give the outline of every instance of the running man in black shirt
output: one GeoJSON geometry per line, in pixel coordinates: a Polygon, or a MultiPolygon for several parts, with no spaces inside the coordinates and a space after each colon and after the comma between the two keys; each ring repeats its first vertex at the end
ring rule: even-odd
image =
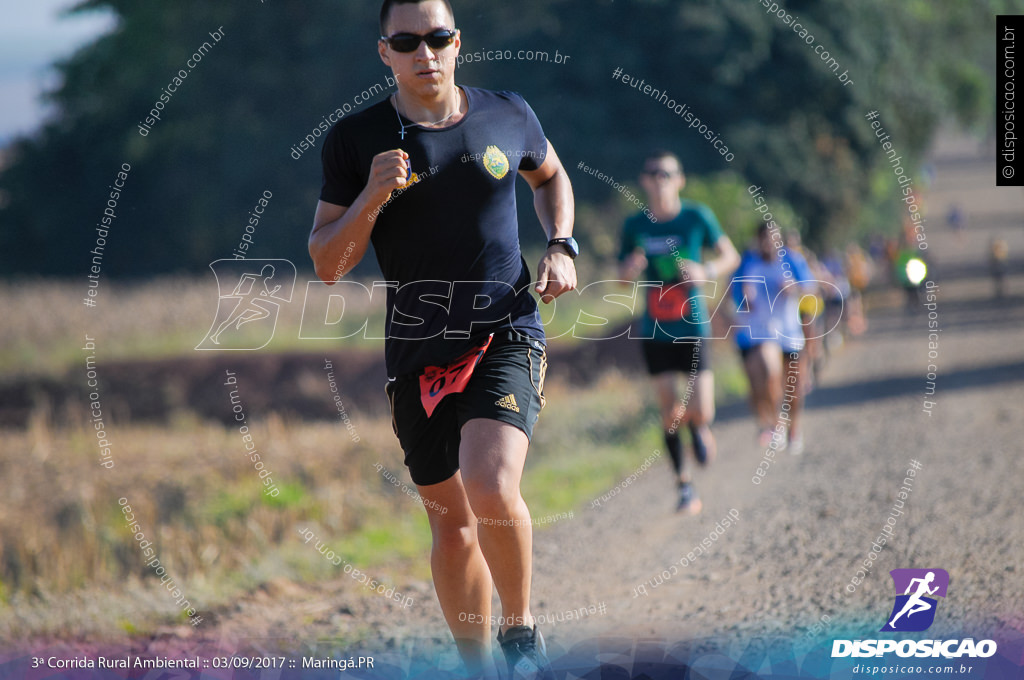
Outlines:
{"type": "Polygon", "coordinates": [[[341,262],[354,267],[371,244],[388,283],[385,355],[393,423],[412,478],[425,502],[433,536],[432,573],[441,608],[469,671],[487,673],[492,620],[513,677],[545,677],[547,660],[529,608],[532,552],[532,523],[519,486],[532,429],[542,406],[546,362],[544,334],[531,288],[547,302],[576,287],[573,195],[569,179],[532,110],[518,94],[455,85],[453,72],[461,44],[447,0],[385,0],[381,10],[379,56],[392,70],[398,89],[393,96],[337,123],[324,140],[324,181],[308,246],[319,278],[332,283],[341,262]],[[537,215],[550,241],[533,280],[520,252],[514,185],[517,172],[532,186],[537,215]],[[501,618],[490,616],[492,582],[501,600],[501,618]]]}

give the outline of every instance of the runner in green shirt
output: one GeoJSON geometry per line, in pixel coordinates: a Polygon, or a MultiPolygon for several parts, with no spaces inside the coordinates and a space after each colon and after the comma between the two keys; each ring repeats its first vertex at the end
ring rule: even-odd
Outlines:
{"type": "Polygon", "coordinates": [[[702,285],[729,276],[739,263],[739,255],[708,206],[679,197],[686,180],[678,157],[667,151],[656,151],[646,158],[640,181],[646,193],[653,220],[642,212],[625,220],[619,256],[621,278],[637,281],[646,303],[645,312],[630,337],[642,338],[643,354],[658,395],[665,440],[679,484],[677,510],[696,515],[702,508],[684,461],[683,446],[678,431],[684,423],[690,431],[696,460],[703,466],[715,455],[715,442],[709,426],[714,418],[714,387],[709,352],[710,322],[702,285]],[[714,251],[714,259],[704,260],[704,250],[714,251]],[[679,374],[685,376],[685,386],[680,391],[679,374]]]}

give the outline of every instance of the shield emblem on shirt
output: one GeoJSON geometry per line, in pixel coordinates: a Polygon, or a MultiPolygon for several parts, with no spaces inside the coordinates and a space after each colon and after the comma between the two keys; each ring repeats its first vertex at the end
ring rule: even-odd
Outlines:
{"type": "Polygon", "coordinates": [[[484,166],[491,175],[500,181],[507,173],[509,168],[509,162],[506,156],[497,146],[489,145],[486,149],[482,159],[484,166]]]}

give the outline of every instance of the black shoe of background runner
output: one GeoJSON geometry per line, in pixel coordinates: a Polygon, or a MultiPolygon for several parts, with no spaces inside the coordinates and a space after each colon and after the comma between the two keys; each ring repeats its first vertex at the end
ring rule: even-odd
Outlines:
{"type": "Polygon", "coordinates": [[[554,676],[546,655],[546,648],[541,633],[533,626],[515,626],[510,628],[503,634],[499,631],[497,638],[508,665],[510,680],[554,680],[554,676]]]}
{"type": "Polygon", "coordinates": [[[691,434],[695,457],[698,463],[702,466],[706,465],[708,461],[708,449],[703,437],[700,432],[700,428],[690,425],[689,430],[691,434]]]}
{"type": "Polygon", "coordinates": [[[691,482],[680,482],[678,489],[678,501],[676,509],[677,513],[689,514],[694,515],[700,513],[702,509],[702,502],[699,498],[691,482]]]}

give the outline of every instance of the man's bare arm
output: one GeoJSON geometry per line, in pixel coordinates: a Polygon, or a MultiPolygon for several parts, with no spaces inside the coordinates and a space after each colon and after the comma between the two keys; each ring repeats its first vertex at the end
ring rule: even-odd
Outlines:
{"type": "MultiPolygon", "coordinates": [[[[566,238],[572,236],[574,217],[574,199],[570,179],[551,145],[548,141],[545,161],[537,170],[519,172],[533,189],[535,210],[549,240],[555,238],[566,238]]],[[[573,261],[560,245],[548,249],[538,265],[536,290],[544,302],[549,302],[563,293],[574,289],[578,281],[573,261]]]]}
{"type": "Polygon", "coordinates": [[[737,269],[741,261],[740,256],[729,237],[723,234],[716,242],[714,250],[716,254],[716,258],[705,263],[705,273],[708,274],[707,269],[710,265],[711,270],[709,279],[713,278],[716,279],[729,276],[737,269]]]}
{"type": "Polygon", "coordinates": [[[309,240],[309,251],[318,278],[330,284],[355,267],[365,254],[381,205],[388,200],[392,191],[402,186],[407,178],[406,153],[397,149],[384,152],[374,157],[371,168],[370,180],[350,206],[340,206],[319,200],[309,240]]]}

